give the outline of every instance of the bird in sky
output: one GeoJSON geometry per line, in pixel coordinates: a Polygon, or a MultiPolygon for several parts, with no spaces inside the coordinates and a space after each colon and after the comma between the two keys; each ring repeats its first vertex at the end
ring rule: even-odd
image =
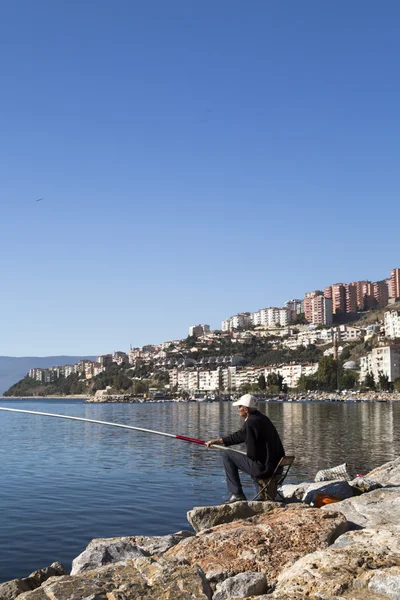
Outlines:
{"type": "Polygon", "coordinates": [[[43,200],[43,196],[42,198],[36,199],[35,203],[36,202],[39,202],[43,200]]]}

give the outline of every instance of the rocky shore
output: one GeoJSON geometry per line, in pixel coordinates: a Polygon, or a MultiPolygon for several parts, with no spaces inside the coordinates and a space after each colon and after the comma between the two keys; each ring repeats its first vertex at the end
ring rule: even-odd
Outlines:
{"type": "Polygon", "coordinates": [[[0,584],[0,600],[191,600],[232,600],[236,598],[251,600],[351,600],[400,600],[400,457],[361,477],[326,480],[316,477],[317,481],[284,486],[280,489],[285,502],[240,502],[228,505],[196,507],[187,514],[192,530],[159,537],[128,536],[120,538],[94,539],[82,553],[74,559],[70,575],[58,562],[25,578],[0,584]],[[323,504],[335,498],[335,503],[323,504]]]}

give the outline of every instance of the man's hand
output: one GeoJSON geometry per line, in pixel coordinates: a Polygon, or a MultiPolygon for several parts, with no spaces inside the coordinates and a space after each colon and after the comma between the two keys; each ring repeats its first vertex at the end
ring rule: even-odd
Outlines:
{"type": "Polygon", "coordinates": [[[219,439],[213,439],[206,442],[205,445],[208,447],[206,448],[211,448],[214,444],[223,445],[223,441],[222,438],[217,438],[219,439]]]}

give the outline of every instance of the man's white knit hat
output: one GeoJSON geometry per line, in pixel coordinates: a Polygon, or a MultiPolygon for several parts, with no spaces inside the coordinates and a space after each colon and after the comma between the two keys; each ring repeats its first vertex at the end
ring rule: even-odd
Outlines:
{"type": "Polygon", "coordinates": [[[232,403],[233,406],[242,406],[249,407],[253,408],[257,406],[257,401],[255,397],[253,395],[249,394],[245,394],[238,400],[232,403]]]}

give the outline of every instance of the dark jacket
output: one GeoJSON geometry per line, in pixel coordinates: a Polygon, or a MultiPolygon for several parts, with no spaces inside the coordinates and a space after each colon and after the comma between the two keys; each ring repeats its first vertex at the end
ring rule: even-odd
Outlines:
{"type": "Polygon", "coordinates": [[[268,476],[272,474],[278,463],[285,454],[283,446],[276,428],[267,416],[257,410],[249,415],[242,428],[236,432],[222,438],[225,446],[229,446],[242,443],[246,443],[246,451],[247,457],[253,461],[252,468],[252,475],[256,477],[268,476]]]}

